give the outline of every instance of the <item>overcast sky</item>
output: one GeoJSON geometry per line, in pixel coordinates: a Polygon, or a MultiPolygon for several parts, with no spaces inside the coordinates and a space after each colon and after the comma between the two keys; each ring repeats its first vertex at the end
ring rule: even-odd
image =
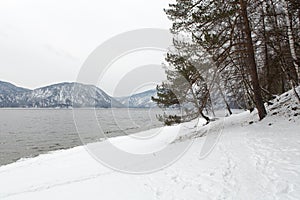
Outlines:
{"type": "MultiPolygon", "coordinates": [[[[90,53],[99,45],[106,40],[117,34],[135,29],[144,28],[162,28],[169,29],[171,24],[163,11],[171,1],[167,0],[115,0],[111,1],[97,0],[0,0],[0,53],[1,57],[0,62],[1,69],[0,74],[0,80],[7,81],[20,86],[32,89],[59,82],[70,82],[75,81],[80,68],[83,63],[90,53]]],[[[114,93],[112,86],[118,84],[105,80],[100,87],[110,94],[114,93]]],[[[121,96],[129,92],[125,89],[116,95],[121,96]]],[[[157,75],[157,80],[162,79],[162,75],[157,75]]],[[[115,67],[117,71],[117,66],[121,67],[120,61],[115,67]]]]}

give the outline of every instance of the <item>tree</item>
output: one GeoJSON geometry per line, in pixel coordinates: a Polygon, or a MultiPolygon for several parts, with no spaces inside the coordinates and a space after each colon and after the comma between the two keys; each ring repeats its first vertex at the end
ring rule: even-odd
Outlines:
{"type": "MultiPolygon", "coordinates": [[[[294,88],[294,92],[300,102],[300,98],[295,89],[299,84],[300,74],[300,0],[229,0],[225,1],[207,0],[176,0],[176,2],[169,5],[169,9],[165,9],[166,14],[173,23],[171,31],[175,36],[181,34],[188,38],[190,43],[195,47],[193,51],[205,51],[211,55],[215,65],[211,65],[211,71],[217,70],[217,74],[224,98],[234,100],[239,107],[251,110],[256,107],[258,111],[259,118],[263,119],[267,113],[264,104],[275,96],[294,88]]],[[[205,73],[201,73],[202,77],[208,85],[208,78],[205,73]]],[[[177,50],[182,54],[188,49],[181,48],[177,50]]]]}
{"type": "MultiPolygon", "coordinates": [[[[250,25],[247,10],[248,6],[245,1],[232,0],[230,1],[215,1],[205,0],[191,1],[177,0],[175,4],[170,4],[170,9],[166,9],[166,13],[173,22],[172,33],[186,32],[191,34],[195,43],[203,48],[212,55],[220,74],[221,72],[228,68],[232,70],[237,68],[242,74],[244,80],[247,93],[251,95],[251,100],[253,100],[258,110],[260,119],[262,119],[266,116],[266,112],[262,98],[257,69],[250,25]]],[[[232,80],[232,82],[237,82],[240,80],[232,80]]]]}
{"type": "Polygon", "coordinates": [[[203,113],[204,108],[206,108],[210,99],[209,91],[209,87],[201,72],[205,72],[205,64],[201,61],[202,55],[196,55],[195,46],[186,42],[174,40],[174,47],[173,51],[168,52],[165,59],[168,65],[166,66],[167,82],[163,82],[161,85],[157,86],[157,98],[152,98],[159,106],[164,108],[173,107],[181,108],[181,114],[160,116],[159,118],[164,121],[167,125],[174,123],[191,120],[202,116],[208,123],[211,119],[203,113]],[[195,65],[195,63],[199,63],[202,62],[201,67],[195,65]]]}
{"type": "MultiPolygon", "coordinates": [[[[284,11],[286,25],[287,29],[287,33],[289,46],[290,52],[293,60],[293,64],[296,72],[297,78],[296,77],[296,82],[297,86],[299,84],[300,76],[300,72],[298,59],[296,53],[295,46],[295,42],[292,29],[292,22],[290,18],[290,14],[288,10],[288,5],[286,1],[287,0],[282,0],[283,7],[282,5],[282,7],[284,11]]],[[[292,1],[291,1],[291,2],[295,3],[292,1]]],[[[299,6],[299,3],[298,4],[299,6]]]]}
{"type": "Polygon", "coordinates": [[[251,83],[253,88],[255,103],[258,113],[260,119],[263,119],[267,114],[261,94],[261,90],[260,86],[257,72],[257,68],[255,59],[255,55],[252,38],[251,30],[249,21],[248,17],[247,6],[245,0],[240,0],[240,10],[244,23],[244,30],[246,37],[247,58],[249,66],[249,73],[251,77],[251,83]]]}

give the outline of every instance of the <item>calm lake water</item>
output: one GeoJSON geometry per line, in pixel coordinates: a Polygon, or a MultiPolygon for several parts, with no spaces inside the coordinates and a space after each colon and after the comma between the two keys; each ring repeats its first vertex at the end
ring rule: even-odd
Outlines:
{"type": "MultiPolygon", "coordinates": [[[[77,146],[82,145],[82,141],[87,142],[94,142],[99,140],[104,137],[97,132],[89,131],[79,137],[74,121],[74,112],[69,109],[0,109],[0,165],[5,165],[16,161],[21,158],[32,157],[51,151],[70,148],[77,146]]],[[[107,137],[111,137],[135,133],[141,131],[163,126],[163,124],[156,119],[156,115],[163,112],[158,109],[129,109],[84,109],[76,110],[75,118],[81,122],[78,124],[84,124],[88,127],[92,127],[88,123],[94,123],[95,119],[107,137]],[[94,119],[90,119],[92,116],[94,119]]],[[[76,127],[80,129],[85,127],[76,127]]]]}

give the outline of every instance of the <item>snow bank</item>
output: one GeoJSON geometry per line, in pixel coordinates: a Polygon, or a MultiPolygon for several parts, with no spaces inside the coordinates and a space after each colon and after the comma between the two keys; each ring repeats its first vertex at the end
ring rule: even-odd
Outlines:
{"type": "MultiPolygon", "coordinates": [[[[182,124],[188,128],[183,131],[183,135],[177,138],[175,143],[191,139],[195,140],[193,144],[180,160],[169,167],[152,174],[132,175],[117,172],[105,167],[91,157],[83,146],[67,150],[59,151],[14,163],[9,165],[0,167],[0,199],[89,199],[128,199],[132,200],[159,199],[186,199],[190,200],[211,199],[300,199],[300,131],[299,114],[299,104],[295,101],[291,92],[278,97],[274,104],[268,107],[270,115],[262,121],[258,121],[256,113],[245,112],[228,117],[223,121],[219,120],[211,123],[209,131],[203,126],[198,132],[193,132],[190,128],[193,122],[182,124]],[[218,131],[222,127],[222,134],[213,150],[205,159],[201,155],[201,148],[208,136],[218,131]],[[283,109],[290,105],[290,110],[283,109]]],[[[129,138],[124,137],[116,139],[121,146],[128,143],[129,138]]],[[[170,131],[175,127],[169,127],[170,131]]]]}

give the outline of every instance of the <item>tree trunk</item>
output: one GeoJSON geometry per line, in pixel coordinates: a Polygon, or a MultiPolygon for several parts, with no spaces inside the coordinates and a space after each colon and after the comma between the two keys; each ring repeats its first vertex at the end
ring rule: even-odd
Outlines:
{"type": "Polygon", "coordinates": [[[287,4],[285,0],[282,0],[284,13],[285,13],[285,17],[287,29],[288,38],[290,50],[291,55],[293,60],[293,64],[297,75],[297,81],[296,85],[300,84],[299,83],[300,76],[300,72],[298,64],[298,61],[295,49],[295,44],[292,31],[292,26],[288,10],[287,4]]]}
{"type": "MultiPolygon", "coordinates": [[[[267,37],[265,21],[266,20],[265,11],[265,7],[266,7],[264,3],[262,3],[262,21],[263,30],[264,44],[264,52],[266,73],[267,86],[267,90],[271,93],[272,93],[271,84],[272,86],[272,80],[270,74],[269,56],[268,53],[268,37],[267,37]]],[[[270,96],[269,97],[270,99],[270,96]]]]}
{"type": "Polygon", "coordinates": [[[206,120],[206,124],[208,124],[210,122],[210,118],[205,115],[204,115],[203,111],[199,111],[201,116],[206,120]]]}
{"type": "Polygon", "coordinates": [[[252,39],[250,26],[248,17],[247,8],[246,2],[244,0],[240,0],[241,12],[244,22],[244,30],[246,38],[247,55],[249,68],[249,72],[251,79],[251,83],[253,88],[255,104],[258,111],[258,114],[261,121],[267,114],[263,101],[261,93],[261,89],[259,83],[257,70],[253,45],[253,41],[252,39]]]}
{"type": "Polygon", "coordinates": [[[226,99],[226,98],[221,88],[219,81],[217,81],[217,86],[220,93],[222,97],[227,109],[229,113],[229,115],[232,115],[232,112],[230,108],[229,104],[226,99]]]}

